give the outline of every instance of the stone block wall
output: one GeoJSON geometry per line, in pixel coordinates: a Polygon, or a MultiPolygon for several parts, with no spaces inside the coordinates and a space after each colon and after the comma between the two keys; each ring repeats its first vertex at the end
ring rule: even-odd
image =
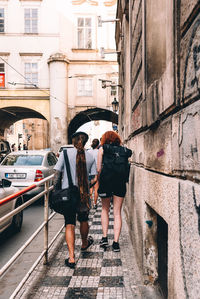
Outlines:
{"type": "Polygon", "coordinates": [[[121,93],[121,101],[130,108],[130,118],[124,110],[120,108],[120,133],[128,147],[133,150],[131,172],[124,207],[130,231],[130,237],[134,246],[138,264],[143,275],[145,284],[159,282],[159,260],[158,217],[162,218],[168,229],[167,256],[167,278],[165,282],[167,286],[167,292],[163,291],[166,298],[198,298],[200,285],[200,161],[200,3],[196,0],[189,1],[167,0],[118,0],[117,18],[126,13],[126,18],[120,18],[122,22],[128,29],[121,39],[117,39],[117,46],[130,45],[129,49],[122,51],[119,61],[121,83],[124,88],[121,93]],[[130,68],[124,68],[123,63],[129,60],[130,68]],[[130,83],[124,81],[130,71],[130,83]],[[162,20],[163,26],[156,28],[162,20]],[[156,58],[155,53],[162,56],[156,58]],[[160,8],[155,11],[155,7],[160,8]],[[125,131],[125,127],[130,129],[125,131]]]}

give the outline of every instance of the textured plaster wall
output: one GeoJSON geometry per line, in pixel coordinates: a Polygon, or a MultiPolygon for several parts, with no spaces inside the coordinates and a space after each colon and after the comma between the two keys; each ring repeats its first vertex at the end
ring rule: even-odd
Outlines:
{"type": "MultiPolygon", "coordinates": [[[[199,1],[165,1],[166,24],[163,34],[167,36],[166,49],[166,66],[155,80],[147,86],[144,93],[143,85],[146,81],[143,73],[145,40],[143,36],[145,28],[142,1],[134,0],[133,5],[131,29],[132,35],[132,55],[129,59],[131,64],[131,95],[130,102],[132,107],[131,128],[126,142],[128,147],[133,150],[131,173],[124,207],[127,217],[130,231],[130,235],[136,255],[138,264],[143,274],[145,283],[156,283],[158,276],[158,260],[156,234],[157,228],[156,213],[164,219],[168,226],[168,298],[198,298],[200,286],[200,157],[200,65],[200,26],[199,1]],[[149,227],[145,221],[152,220],[153,226],[149,227]]],[[[159,43],[159,39],[147,39],[150,49],[153,45],[153,41],[159,43]]],[[[122,112],[121,121],[125,127],[128,120],[122,112]]],[[[119,66],[123,78],[126,78],[123,66],[119,66]]],[[[128,59],[121,57],[122,63],[128,59]]]]}
{"type": "Polygon", "coordinates": [[[195,181],[200,180],[200,159],[199,155],[200,147],[200,102],[198,101],[191,105],[190,105],[178,113],[173,116],[172,121],[172,151],[173,155],[171,159],[172,163],[173,173],[176,175],[180,175],[191,180],[195,181]]]}
{"type": "Polygon", "coordinates": [[[200,227],[199,223],[200,217],[199,211],[200,203],[200,185],[194,183],[173,178],[151,172],[146,170],[142,167],[132,167],[131,172],[127,195],[125,202],[125,209],[128,219],[131,239],[134,245],[137,261],[140,269],[143,269],[144,279],[145,283],[155,282],[157,278],[157,267],[155,262],[157,262],[155,242],[152,237],[151,231],[156,229],[156,221],[153,221],[153,225],[150,229],[145,221],[149,220],[146,203],[168,223],[168,294],[169,298],[197,298],[200,285],[200,252],[199,247],[200,227]]]}
{"type": "Polygon", "coordinates": [[[189,101],[193,98],[199,96],[200,93],[199,90],[200,81],[199,83],[200,69],[199,70],[200,53],[200,15],[197,15],[196,19],[194,20],[192,25],[185,35],[181,41],[181,56],[180,71],[181,93],[181,99],[183,103],[187,103],[189,101]]]}
{"type": "Polygon", "coordinates": [[[197,0],[189,0],[191,1],[186,0],[182,0],[181,2],[180,19],[180,24],[183,29],[184,24],[187,24],[189,16],[191,15],[196,6],[197,6],[198,2],[197,0]]]}

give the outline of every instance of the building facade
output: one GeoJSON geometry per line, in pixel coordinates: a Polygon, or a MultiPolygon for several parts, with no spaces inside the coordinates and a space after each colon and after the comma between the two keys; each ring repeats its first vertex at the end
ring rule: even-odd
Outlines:
{"type": "Polygon", "coordinates": [[[200,5],[198,0],[187,1],[167,0],[118,0],[117,11],[117,16],[120,20],[116,28],[116,39],[119,67],[119,82],[122,86],[120,93],[120,105],[119,120],[120,132],[124,141],[133,151],[131,172],[125,206],[126,215],[130,230],[130,237],[134,246],[138,264],[146,284],[160,284],[164,297],[173,298],[198,298],[200,286],[200,162],[199,154],[200,146],[200,94],[199,89],[200,71],[200,5]]]}
{"type": "MultiPolygon", "coordinates": [[[[103,19],[115,19],[116,11],[116,1],[100,1],[72,0],[68,1],[62,0],[57,1],[51,0],[34,0],[30,1],[24,0],[1,0],[0,5],[0,104],[1,112],[7,113],[16,120],[35,117],[48,120],[50,129],[50,145],[52,149],[57,150],[61,145],[68,143],[67,129],[72,119],[79,113],[94,108],[111,109],[112,98],[110,88],[102,89],[102,83],[98,79],[104,79],[116,82],[118,75],[118,67],[115,53],[107,55],[103,59],[100,48],[104,48],[108,52],[115,52],[115,41],[114,36],[115,22],[106,22],[99,26],[99,16],[103,19]],[[21,109],[15,109],[18,105],[21,109]]],[[[1,125],[1,135],[5,128],[12,124],[12,119],[1,125]]]]}

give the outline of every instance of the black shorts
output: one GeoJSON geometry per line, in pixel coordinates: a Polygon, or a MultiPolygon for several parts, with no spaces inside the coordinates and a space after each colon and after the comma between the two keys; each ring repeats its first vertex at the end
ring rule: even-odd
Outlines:
{"type": "Polygon", "coordinates": [[[126,182],[122,180],[104,180],[100,178],[98,193],[101,198],[105,198],[113,196],[113,195],[121,197],[124,197],[126,193],[126,182]]]}
{"type": "Polygon", "coordinates": [[[65,226],[69,224],[76,225],[76,219],[80,222],[84,222],[88,221],[89,213],[89,209],[86,211],[77,211],[77,209],[70,209],[64,216],[65,222],[65,226]]]}

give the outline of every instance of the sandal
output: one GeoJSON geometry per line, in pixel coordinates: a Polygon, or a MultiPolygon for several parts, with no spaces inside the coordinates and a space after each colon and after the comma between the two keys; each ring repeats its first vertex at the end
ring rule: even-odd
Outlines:
{"type": "Polygon", "coordinates": [[[68,257],[65,261],[65,265],[72,269],[76,268],[75,267],[75,261],[74,263],[70,263],[69,260],[69,259],[68,257]]]}
{"type": "Polygon", "coordinates": [[[85,251],[86,250],[94,243],[94,239],[90,236],[88,238],[88,245],[86,247],[82,248],[81,247],[81,251],[85,251]]]}

